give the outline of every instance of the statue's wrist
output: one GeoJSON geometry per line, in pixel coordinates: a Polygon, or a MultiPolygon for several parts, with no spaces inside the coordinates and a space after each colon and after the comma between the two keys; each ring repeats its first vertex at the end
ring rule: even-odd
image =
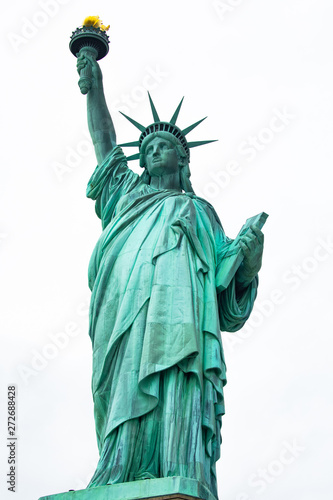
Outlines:
{"type": "Polygon", "coordinates": [[[235,275],[236,283],[237,284],[239,288],[245,288],[250,285],[250,284],[253,280],[257,274],[257,271],[246,266],[242,263],[240,267],[238,269],[235,275]]]}
{"type": "Polygon", "coordinates": [[[98,90],[103,91],[103,81],[102,77],[96,77],[95,76],[94,81],[92,88],[96,89],[98,92],[98,90]]]}
{"type": "Polygon", "coordinates": [[[101,96],[104,96],[104,91],[103,84],[102,80],[98,81],[95,80],[88,94],[90,100],[94,100],[94,102],[97,98],[99,100],[101,96]]]}

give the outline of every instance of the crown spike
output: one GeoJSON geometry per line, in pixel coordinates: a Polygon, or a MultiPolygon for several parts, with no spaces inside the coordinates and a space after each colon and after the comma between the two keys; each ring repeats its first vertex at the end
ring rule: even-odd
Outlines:
{"type": "Polygon", "coordinates": [[[122,143],[124,144],[119,144],[120,147],[139,147],[140,144],[139,141],[132,141],[134,142],[122,143]]]}
{"type": "Polygon", "coordinates": [[[128,120],[136,127],[142,132],[145,131],[145,127],[137,122],[136,121],[125,114],[123,112],[119,111],[124,117],[128,120]]]}
{"type": "Polygon", "coordinates": [[[183,97],[180,102],[173,115],[170,121],[170,123],[175,125],[177,119],[183,102],[184,98],[185,97],[183,97]]]}
{"type": "Polygon", "coordinates": [[[148,90],[148,94],[151,108],[153,116],[155,122],[159,122],[161,121],[157,112],[154,104],[150,94],[148,90]]]}
{"type": "Polygon", "coordinates": [[[208,117],[206,117],[202,119],[195,123],[183,130],[182,131],[183,135],[185,135],[185,136],[196,127],[203,121],[208,117]]]}
{"type": "Polygon", "coordinates": [[[138,153],[127,157],[127,159],[128,161],[135,160],[140,158],[140,153],[138,153]]]}
{"type": "MultiPolygon", "coordinates": [[[[206,117],[189,126],[183,130],[176,126],[176,122],[184,99],[183,97],[177,107],[170,121],[171,122],[161,122],[154,104],[149,92],[148,93],[149,99],[154,121],[154,123],[146,127],[137,122],[122,112],[120,111],[121,114],[136,127],[142,132],[138,141],[128,142],[119,145],[123,147],[138,147],[140,149],[144,139],[154,132],[162,131],[171,133],[181,143],[185,150],[189,160],[189,153],[191,148],[207,144],[216,141],[214,140],[210,140],[187,142],[186,137],[185,136],[202,122],[206,117]]],[[[140,152],[127,157],[128,162],[140,158],[140,152]]]]}
{"type": "Polygon", "coordinates": [[[218,140],[202,140],[204,141],[199,141],[189,142],[187,143],[189,148],[191,148],[207,144],[212,142],[216,142],[218,140]]]}

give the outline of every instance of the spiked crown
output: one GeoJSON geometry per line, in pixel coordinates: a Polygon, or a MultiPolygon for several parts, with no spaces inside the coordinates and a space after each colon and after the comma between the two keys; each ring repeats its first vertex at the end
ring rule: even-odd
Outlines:
{"type": "MultiPolygon", "coordinates": [[[[119,146],[128,147],[138,147],[140,149],[145,138],[151,134],[158,132],[165,132],[169,133],[175,137],[183,147],[187,156],[189,162],[190,160],[190,148],[200,146],[211,142],[215,142],[215,140],[208,140],[191,142],[187,142],[186,135],[202,122],[206,117],[202,119],[182,130],[176,125],[176,123],[184,98],[182,98],[172,117],[169,122],[161,121],[155,107],[149,92],[148,93],[149,99],[154,121],[155,122],[146,127],[142,125],[122,112],[119,112],[136,127],[141,131],[141,134],[138,141],[121,144],[119,146]]],[[[127,157],[127,160],[134,160],[140,158],[140,152],[138,153],[127,157]]]]}

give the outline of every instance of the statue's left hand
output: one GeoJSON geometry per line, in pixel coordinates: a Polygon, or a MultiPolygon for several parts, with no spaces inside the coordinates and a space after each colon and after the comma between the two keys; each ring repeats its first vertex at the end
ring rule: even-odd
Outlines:
{"type": "Polygon", "coordinates": [[[264,236],[260,229],[256,225],[252,225],[246,233],[246,234],[240,237],[238,243],[244,255],[244,259],[238,274],[239,281],[249,283],[251,282],[259,271],[261,267],[262,261],[263,248],[264,240],[264,236]]]}

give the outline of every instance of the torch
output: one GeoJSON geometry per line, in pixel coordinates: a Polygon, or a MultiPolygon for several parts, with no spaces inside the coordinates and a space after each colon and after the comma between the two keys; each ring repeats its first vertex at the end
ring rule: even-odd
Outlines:
{"type": "MultiPolygon", "coordinates": [[[[109,38],[106,32],[109,28],[104,26],[101,22],[98,16],[90,16],[84,20],[83,25],[72,32],[69,45],[70,50],[75,57],[78,57],[82,55],[89,55],[97,61],[106,56],[109,50],[109,38]]],[[[91,67],[88,63],[80,72],[80,78],[78,84],[82,94],[87,94],[92,86],[92,74],[91,67]]]]}

